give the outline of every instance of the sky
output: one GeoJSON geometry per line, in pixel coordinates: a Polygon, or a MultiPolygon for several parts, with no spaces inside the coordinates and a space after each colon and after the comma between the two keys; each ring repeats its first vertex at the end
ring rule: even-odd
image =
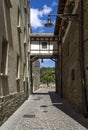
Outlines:
{"type": "Polygon", "coordinates": [[[47,59],[43,59],[43,64],[40,59],[40,67],[55,67],[55,62],[51,60],[47,59]]]}
{"type": "MultiPolygon", "coordinates": [[[[31,21],[32,33],[53,33],[54,31],[54,27],[50,28],[45,27],[44,24],[47,22],[48,14],[55,14],[57,13],[58,1],[60,0],[30,0],[30,6],[31,8],[30,13],[31,11],[30,17],[31,21]]],[[[40,65],[43,66],[48,67],[46,66],[54,67],[54,65],[55,65],[53,61],[49,60],[44,60],[44,62],[40,65]]],[[[56,17],[51,17],[52,22],[55,24],[55,21],[56,17]]]]}

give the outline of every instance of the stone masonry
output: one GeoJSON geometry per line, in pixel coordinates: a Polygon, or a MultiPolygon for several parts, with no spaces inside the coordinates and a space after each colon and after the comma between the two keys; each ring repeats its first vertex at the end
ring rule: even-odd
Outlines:
{"type": "MultiPolygon", "coordinates": [[[[58,31],[55,27],[55,34],[61,36],[60,38],[62,37],[59,42],[59,57],[58,62],[59,73],[58,75],[59,77],[57,89],[60,95],[72,105],[75,110],[79,112],[84,113],[85,109],[87,109],[88,105],[88,41],[87,37],[88,33],[88,25],[87,27],[88,21],[88,16],[87,18],[88,10],[88,1],[86,0],[82,2],[85,3],[82,5],[84,10],[83,11],[83,28],[84,28],[83,32],[84,42],[83,44],[84,48],[84,62],[82,58],[81,60],[80,51],[80,43],[79,45],[80,39],[80,28],[82,28],[78,25],[80,25],[79,17],[78,15],[78,19],[72,21],[68,21],[67,26],[66,24],[66,20],[64,24],[62,23],[64,22],[63,19],[59,25],[58,24],[56,21],[56,27],[58,26],[58,31]],[[86,90],[83,86],[84,82],[81,76],[82,72],[82,70],[80,67],[80,61],[84,64],[85,68],[84,68],[86,80],[86,90]],[[64,32],[63,35],[60,31],[60,26],[62,26],[62,32],[64,32]],[[87,106],[86,108],[85,108],[86,104],[87,106]],[[87,99],[87,103],[86,101],[87,99]]],[[[64,3],[65,7],[61,6],[62,3],[63,5],[63,1],[60,1],[58,12],[59,13],[66,13],[66,11],[72,8],[71,6],[73,5],[69,4],[70,0],[64,0],[64,3]],[[62,11],[64,12],[61,12],[62,11]]],[[[73,10],[72,9],[72,14],[81,14],[80,9],[80,0],[75,0],[75,4],[73,10]]],[[[67,13],[69,13],[68,11],[67,13]]],[[[57,19],[59,19],[58,17],[57,19]]],[[[87,113],[87,110],[86,111],[87,113]]]]}
{"type": "Polygon", "coordinates": [[[27,49],[29,45],[29,41],[30,25],[30,13],[29,4],[28,0],[1,0],[0,3],[0,46],[0,125],[17,109],[26,98],[26,97],[28,94],[27,89],[28,91],[29,79],[29,73],[30,67],[27,66],[29,62],[28,51],[27,49]]]}
{"type": "Polygon", "coordinates": [[[55,89],[50,87],[46,88],[40,88],[39,90],[35,91],[35,93],[31,95],[17,111],[0,127],[0,130],[87,130],[88,128],[88,119],[85,119],[82,115],[75,112],[74,111],[67,103],[59,98],[58,94],[55,93],[55,89]]]}
{"type": "Polygon", "coordinates": [[[2,123],[3,123],[7,120],[10,115],[11,117],[11,115],[15,110],[16,112],[16,110],[24,101],[26,99],[26,95],[22,92],[21,93],[17,93],[8,95],[9,96],[0,97],[0,125],[2,125],[2,123]]]}
{"type": "Polygon", "coordinates": [[[37,60],[32,63],[33,71],[33,89],[34,91],[38,89],[40,86],[40,64],[39,60],[37,60]]]}

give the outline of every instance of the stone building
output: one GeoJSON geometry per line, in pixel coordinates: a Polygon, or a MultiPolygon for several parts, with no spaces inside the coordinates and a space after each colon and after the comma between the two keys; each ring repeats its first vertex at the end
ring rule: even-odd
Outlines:
{"type": "Polygon", "coordinates": [[[31,77],[30,75],[31,83],[31,88],[30,86],[31,90],[31,94],[33,91],[34,90],[35,90],[40,87],[40,66],[39,59],[43,60],[44,59],[53,59],[57,57],[57,42],[58,38],[53,35],[55,34],[50,34],[50,33],[48,34],[44,33],[46,34],[42,33],[41,34],[39,33],[31,33],[30,36],[30,42],[31,40],[30,45],[30,57],[31,65],[30,69],[31,67],[30,71],[31,69],[30,73],[31,77]]]}
{"type": "Polygon", "coordinates": [[[32,68],[33,72],[32,70],[33,75],[32,73],[33,79],[33,91],[37,90],[40,86],[40,64],[39,60],[37,60],[32,63],[33,70],[32,68]]]}
{"type": "Polygon", "coordinates": [[[2,124],[21,104],[26,98],[28,96],[29,82],[29,78],[30,68],[29,63],[30,59],[28,47],[29,47],[30,41],[29,37],[30,31],[30,14],[29,1],[27,0],[0,0],[0,124],[2,124]]]}
{"type": "Polygon", "coordinates": [[[57,91],[61,96],[62,97],[70,103],[74,109],[78,112],[84,113],[85,116],[88,116],[88,37],[88,0],[60,0],[57,13],[58,14],[70,14],[67,16],[65,15],[63,18],[57,17],[55,27],[55,35],[58,35],[59,39],[59,56],[57,64],[58,74],[58,84],[57,91]],[[77,14],[76,16],[72,16],[72,14],[77,14]]]}

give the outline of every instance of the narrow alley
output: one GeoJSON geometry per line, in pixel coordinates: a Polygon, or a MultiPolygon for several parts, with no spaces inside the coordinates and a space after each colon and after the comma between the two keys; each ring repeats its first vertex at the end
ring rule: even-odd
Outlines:
{"type": "Polygon", "coordinates": [[[88,130],[88,0],[36,0],[0,0],[0,130],[88,130]]]}
{"type": "Polygon", "coordinates": [[[47,88],[41,88],[36,91],[31,95],[29,97],[24,103],[10,118],[1,126],[0,130],[84,130],[88,129],[88,118],[87,120],[80,115],[74,112],[67,103],[64,102],[66,101],[62,101],[59,97],[54,91],[55,91],[54,88],[50,88],[51,87],[47,88]]]}

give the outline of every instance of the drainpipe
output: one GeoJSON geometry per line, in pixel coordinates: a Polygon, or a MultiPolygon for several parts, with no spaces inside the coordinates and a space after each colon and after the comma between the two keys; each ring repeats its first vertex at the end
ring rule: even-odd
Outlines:
{"type": "Polygon", "coordinates": [[[85,69],[85,65],[84,50],[84,30],[83,26],[84,24],[84,20],[83,16],[84,14],[83,10],[84,6],[83,7],[84,1],[82,0],[80,0],[80,7],[79,22],[79,48],[80,62],[80,69],[81,75],[82,89],[83,98],[83,102],[84,116],[87,117],[88,117],[88,109],[87,94],[87,89],[86,80],[85,69]]]}

